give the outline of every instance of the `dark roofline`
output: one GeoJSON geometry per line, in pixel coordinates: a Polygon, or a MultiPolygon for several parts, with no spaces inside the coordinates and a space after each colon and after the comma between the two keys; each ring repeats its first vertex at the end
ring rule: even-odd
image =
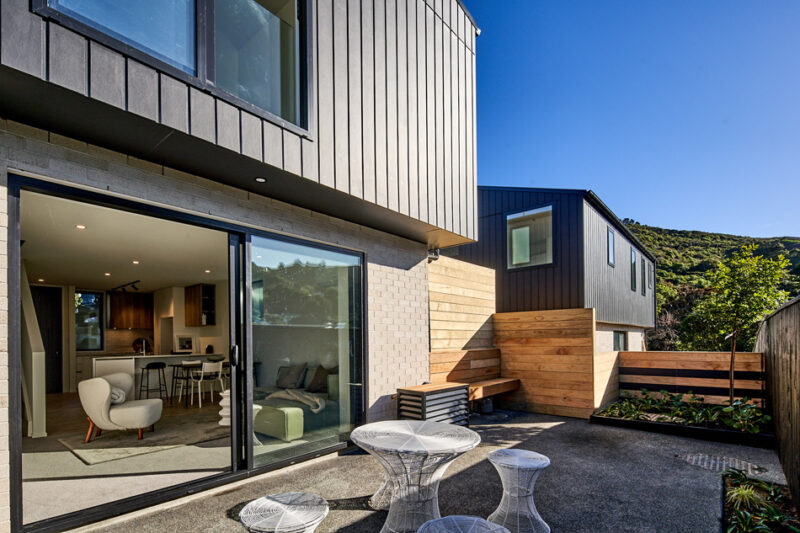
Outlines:
{"type": "Polygon", "coordinates": [[[458,5],[462,8],[465,14],[468,18],[476,30],[476,35],[480,35],[481,31],[472,15],[462,0],[457,0],[458,5]]]}
{"type": "Polygon", "coordinates": [[[649,259],[655,263],[658,262],[656,258],[648,249],[627,227],[614,213],[592,190],[580,189],[570,189],[548,188],[524,187],[494,186],[481,186],[477,188],[480,189],[514,191],[525,192],[529,191],[546,192],[580,195],[599,211],[607,220],[627,237],[649,259]]]}

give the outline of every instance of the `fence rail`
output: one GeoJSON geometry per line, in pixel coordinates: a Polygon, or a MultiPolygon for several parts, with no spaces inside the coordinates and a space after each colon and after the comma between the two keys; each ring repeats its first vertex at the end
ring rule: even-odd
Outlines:
{"type": "MultiPolygon", "coordinates": [[[[730,354],[719,352],[654,352],[620,352],[619,365],[619,375],[620,389],[634,394],[644,388],[656,392],[663,390],[673,393],[692,393],[703,398],[706,403],[727,404],[729,399],[729,378],[730,354]]],[[[736,354],[735,367],[735,396],[739,398],[746,397],[752,399],[756,404],[763,405],[765,396],[765,384],[764,361],[762,353],[742,352],[736,354]]]]}
{"type": "Polygon", "coordinates": [[[764,352],[767,381],[767,393],[774,420],[780,461],[789,484],[795,506],[800,507],[800,296],[786,304],[764,321],[760,327],[755,345],[756,349],[764,352]]]}

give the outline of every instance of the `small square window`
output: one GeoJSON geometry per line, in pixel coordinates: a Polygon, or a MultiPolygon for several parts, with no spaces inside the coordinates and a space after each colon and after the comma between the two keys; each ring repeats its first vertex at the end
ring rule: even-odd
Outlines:
{"type": "Polygon", "coordinates": [[[609,226],[607,229],[607,261],[610,266],[615,266],[615,233],[609,226]]]}
{"type": "Polygon", "coordinates": [[[613,351],[628,351],[628,333],[625,331],[613,331],[613,351]]]}
{"type": "Polygon", "coordinates": [[[553,239],[552,206],[544,207],[513,214],[507,216],[507,260],[509,269],[553,263],[553,239]]]}

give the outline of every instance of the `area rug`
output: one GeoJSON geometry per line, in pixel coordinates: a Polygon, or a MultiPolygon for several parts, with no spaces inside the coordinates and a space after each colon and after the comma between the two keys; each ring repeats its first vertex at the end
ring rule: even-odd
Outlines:
{"type": "Polygon", "coordinates": [[[138,440],[136,430],[126,431],[104,431],[100,437],[94,437],[90,443],[84,444],[85,433],[57,439],[86,465],[93,465],[140,455],[148,454],[183,446],[187,446],[228,437],[230,433],[230,426],[219,426],[219,414],[215,412],[200,412],[191,415],[180,415],[164,418],[155,424],[155,432],[144,431],[144,439],[138,440]]]}

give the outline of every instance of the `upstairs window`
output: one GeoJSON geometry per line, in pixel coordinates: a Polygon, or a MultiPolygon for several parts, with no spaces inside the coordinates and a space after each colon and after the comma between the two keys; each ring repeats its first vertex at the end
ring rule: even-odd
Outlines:
{"type": "Polygon", "coordinates": [[[613,331],[613,351],[628,351],[628,335],[626,331],[613,331]]]}
{"type": "Polygon", "coordinates": [[[642,257],[641,262],[641,294],[646,297],[646,284],[647,280],[646,267],[646,261],[644,257],[642,257]]]}
{"type": "Polygon", "coordinates": [[[507,260],[509,269],[548,264],[553,263],[553,232],[552,205],[525,211],[507,216],[507,260]]]}
{"type": "Polygon", "coordinates": [[[631,275],[630,279],[631,283],[631,290],[635,292],[637,288],[637,272],[636,274],[637,266],[637,262],[636,251],[631,247],[631,275]]]}
{"type": "Polygon", "coordinates": [[[654,276],[654,267],[652,263],[648,263],[648,288],[653,288],[654,276]]]}
{"type": "Polygon", "coordinates": [[[32,0],[36,12],[55,19],[60,23],[199,88],[255,113],[264,111],[287,122],[307,127],[308,105],[308,29],[306,13],[311,0],[148,0],[126,1],[92,0],[32,0]]]}
{"type": "Polygon", "coordinates": [[[135,48],[191,75],[196,74],[196,11],[195,0],[141,0],[122,2],[111,2],[107,0],[48,0],[49,7],[115,39],[127,45],[135,48]]]}
{"type": "Polygon", "coordinates": [[[607,229],[607,261],[610,266],[615,266],[615,233],[609,226],[607,229]]]}

